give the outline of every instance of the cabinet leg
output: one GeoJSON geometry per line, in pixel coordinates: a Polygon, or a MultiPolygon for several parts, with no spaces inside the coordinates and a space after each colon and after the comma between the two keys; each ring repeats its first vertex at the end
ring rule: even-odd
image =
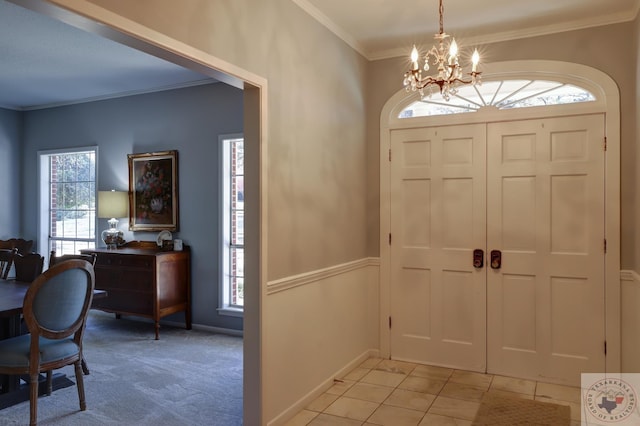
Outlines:
{"type": "Polygon", "coordinates": [[[155,324],[155,340],[159,340],[159,330],[160,326],[158,321],[156,321],[155,324]]]}

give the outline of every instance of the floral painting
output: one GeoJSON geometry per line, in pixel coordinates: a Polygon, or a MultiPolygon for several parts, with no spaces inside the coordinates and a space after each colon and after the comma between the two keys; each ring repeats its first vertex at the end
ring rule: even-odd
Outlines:
{"type": "Polygon", "coordinates": [[[178,205],[177,182],[177,151],[137,154],[128,154],[129,163],[130,223],[129,229],[133,231],[152,231],[165,230],[174,231],[178,230],[178,205]]]}

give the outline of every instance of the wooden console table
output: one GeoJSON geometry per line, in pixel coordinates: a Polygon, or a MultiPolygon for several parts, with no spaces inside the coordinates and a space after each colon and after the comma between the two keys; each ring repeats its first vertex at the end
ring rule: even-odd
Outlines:
{"type": "Polygon", "coordinates": [[[104,248],[80,250],[84,254],[94,253],[97,257],[95,267],[96,289],[107,290],[108,297],[93,301],[92,308],[114,313],[118,319],[122,315],[140,316],[152,319],[155,324],[155,340],[159,339],[159,322],[161,318],[184,310],[186,327],[191,330],[191,294],[190,271],[190,247],[185,245],[183,251],[162,251],[158,248],[147,247],[141,248],[123,248],[112,250],[104,248]]]}

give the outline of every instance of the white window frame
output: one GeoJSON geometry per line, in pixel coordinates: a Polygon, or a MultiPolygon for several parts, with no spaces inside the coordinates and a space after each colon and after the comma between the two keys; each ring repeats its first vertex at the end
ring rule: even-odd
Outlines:
{"type": "MultiPolygon", "coordinates": [[[[65,154],[71,154],[81,152],[93,152],[95,157],[95,174],[94,178],[95,184],[94,198],[97,199],[98,158],[98,146],[86,146],[72,148],[49,150],[42,150],[37,152],[38,158],[38,229],[39,253],[47,258],[51,247],[50,238],[50,183],[49,179],[50,169],[50,157],[54,155],[65,154]]],[[[97,242],[97,233],[98,219],[96,214],[94,220],[94,229],[95,233],[92,241],[95,247],[97,242]]],[[[85,238],[77,238],[77,241],[85,241],[90,242],[85,238]]]]}
{"type": "Polygon", "coordinates": [[[219,302],[218,313],[224,315],[242,317],[244,313],[244,306],[230,305],[231,293],[230,273],[231,231],[231,201],[230,178],[231,169],[230,154],[230,141],[240,139],[244,139],[244,135],[240,133],[238,134],[231,134],[219,135],[218,139],[220,171],[219,179],[220,185],[220,217],[219,230],[221,243],[219,246],[220,256],[219,302]]]}

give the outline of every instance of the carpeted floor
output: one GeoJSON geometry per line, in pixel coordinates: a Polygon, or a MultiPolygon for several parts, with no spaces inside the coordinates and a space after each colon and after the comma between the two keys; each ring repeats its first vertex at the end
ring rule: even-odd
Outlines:
{"type": "MultiPolygon", "coordinates": [[[[202,331],[162,326],[159,341],[154,340],[153,324],[127,319],[116,320],[113,314],[91,311],[85,336],[84,351],[91,374],[84,377],[87,405],[87,411],[79,411],[76,385],[55,391],[51,396],[38,398],[38,420],[40,425],[156,425],[160,426],[187,425],[233,426],[242,424],[242,338],[202,331]]],[[[0,425],[28,424],[30,406],[27,401],[0,411],[0,425]]],[[[56,370],[65,373],[75,382],[72,367],[56,370]]]]}
{"type": "Polygon", "coordinates": [[[569,406],[555,404],[551,403],[513,397],[513,398],[486,393],[483,398],[479,409],[477,415],[472,424],[475,426],[502,426],[525,425],[548,426],[561,426],[570,424],[570,410],[569,406]]]}

